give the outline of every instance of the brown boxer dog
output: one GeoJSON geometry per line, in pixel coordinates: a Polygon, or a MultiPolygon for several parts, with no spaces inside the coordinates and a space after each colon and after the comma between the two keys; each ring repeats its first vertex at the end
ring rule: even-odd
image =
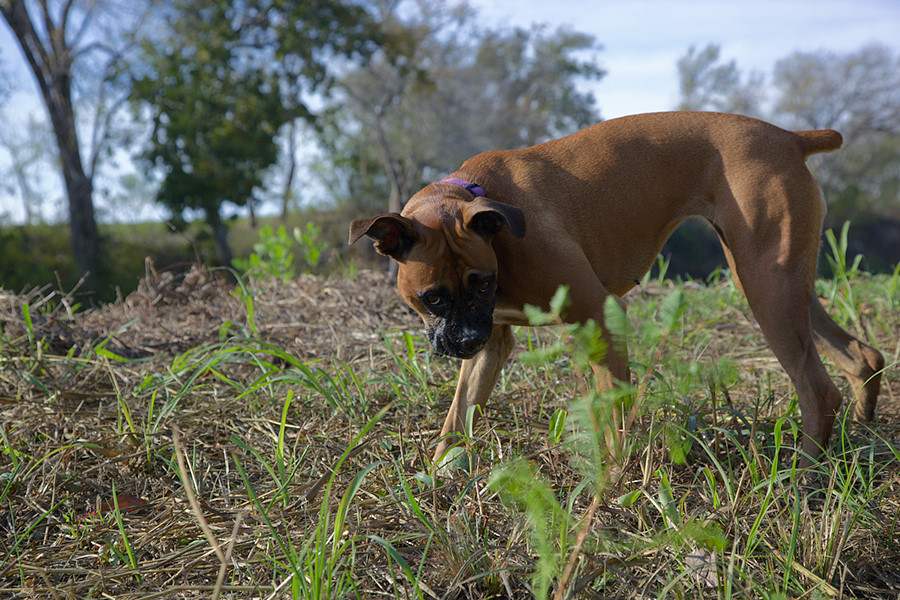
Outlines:
{"type": "MultiPolygon", "coordinates": [[[[855,418],[873,420],[884,362],[882,355],[835,324],[812,291],[826,204],[804,161],[809,155],[840,148],[841,134],[831,130],[790,132],[758,120],[732,114],[675,112],[630,116],[599,123],[567,137],[519,150],[485,152],[470,159],[447,179],[429,185],[410,199],[402,211],[353,221],[350,231],[350,244],[365,234],[375,240],[375,249],[399,262],[398,289],[403,298],[424,320],[430,342],[437,353],[463,359],[458,385],[433,458],[438,461],[463,429],[468,407],[476,405],[483,408],[513,347],[512,325],[528,325],[522,306],[530,304],[545,308],[559,285],[568,285],[571,303],[564,317],[571,322],[602,321],[606,297],[624,295],[648,271],[668,236],[686,217],[701,216],[716,229],[739,290],[743,291],[769,345],[788,374],[798,394],[804,431],[802,465],[809,465],[824,449],[841,404],[841,394],[827,373],[816,349],[826,355],[844,372],[856,397],[855,418]]],[[[627,382],[630,376],[623,345],[609,343],[605,367],[594,370],[627,382]]]]}

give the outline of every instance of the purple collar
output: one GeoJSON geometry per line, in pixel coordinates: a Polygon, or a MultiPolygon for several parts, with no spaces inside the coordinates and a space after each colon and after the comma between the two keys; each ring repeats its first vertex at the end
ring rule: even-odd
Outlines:
{"type": "Polygon", "coordinates": [[[451,183],[462,187],[471,192],[475,197],[486,197],[486,193],[484,189],[477,184],[466,181],[458,178],[448,178],[440,181],[443,183],[451,183]]]}

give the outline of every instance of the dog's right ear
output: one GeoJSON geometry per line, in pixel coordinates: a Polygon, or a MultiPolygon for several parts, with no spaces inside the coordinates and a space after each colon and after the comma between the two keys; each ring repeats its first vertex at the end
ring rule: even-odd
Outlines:
{"type": "Polygon", "coordinates": [[[419,238],[410,219],[405,218],[398,213],[389,213],[368,218],[353,221],[350,228],[349,244],[352,244],[365,235],[375,240],[375,249],[380,253],[399,261],[403,259],[419,238]]]}

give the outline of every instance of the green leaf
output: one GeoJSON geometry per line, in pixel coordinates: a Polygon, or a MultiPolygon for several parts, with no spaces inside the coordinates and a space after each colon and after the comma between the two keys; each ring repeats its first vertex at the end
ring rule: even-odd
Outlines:
{"type": "Polygon", "coordinates": [[[631,506],[641,495],[641,490],[633,490],[616,498],[616,502],[621,506],[626,508],[631,506]]]}
{"type": "Polygon", "coordinates": [[[545,312],[538,307],[526,304],[523,308],[523,311],[528,319],[530,325],[535,326],[540,326],[552,324],[556,322],[556,317],[551,313],[545,312]]]}
{"type": "Polygon", "coordinates": [[[558,407],[551,417],[549,424],[549,439],[551,444],[555,445],[559,443],[564,432],[567,414],[565,410],[558,407]]]}
{"type": "Polygon", "coordinates": [[[374,534],[367,537],[376,542],[385,548],[390,558],[399,565],[411,582],[415,583],[417,579],[414,574],[413,570],[405,559],[388,540],[374,534]]]}
{"type": "Polygon", "coordinates": [[[679,286],[664,297],[661,303],[659,312],[665,332],[673,330],[678,320],[682,315],[686,307],[686,302],[683,288],[679,286]]]}
{"type": "Polygon", "coordinates": [[[25,302],[22,307],[23,316],[26,328],[29,344],[29,345],[33,347],[35,338],[29,303],[25,302]]]}
{"type": "Polygon", "coordinates": [[[681,525],[682,521],[679,513],[677,504],[674,499],[670,482],[668,476],[664,471],[660,470],[656,472],[660,479],[660,485],[658,494],[662,515],[667,521],[670,527],[677,527],[681,525]]]}
{"type": "Polygon", "coordinates": [[[606,330],[613,336],[613,339],[624,341],[628,337],[630,330],[626,312],[622,307],[617,297],[610,295],[606,300],[604,304],[604,321],[606,330]]]}
{"type": "Polygon", "coordinates": [[[335,516],[333,541],[331,561],[335,561],[339,554],[342,547],[341,541],[343,540],[343,526],[345,522],[351,501],[358,491],[366,475],[382,463],[376,462],[369,465],[357,474],[351,482],[344,494],[342,498],[335,516]]]}
{"type": "Polygon", "coordinates": [[[569,287],[566,285],[560,285],[550,302],[551,312],[555,315],[562,317],[564,309],[570,304],[569,291],[569,287]]]}

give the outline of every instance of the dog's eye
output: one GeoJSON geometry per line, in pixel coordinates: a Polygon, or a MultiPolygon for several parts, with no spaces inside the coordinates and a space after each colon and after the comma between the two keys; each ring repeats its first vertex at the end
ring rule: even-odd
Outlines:
{"type": "Polygon", "coordinates": [[[432,307],[439,306],[443,303],[443,297],[439,294],[435,292],[429,292],[423,295],[422,299],[425,304],[432,307]]]}
{"type": "Polygon", "coordinates": [[[472,275],[470,281],[470,289],[479,294],[485,294],[493,289],[495,279],[495,275],[481,276],[472,275]]]}

